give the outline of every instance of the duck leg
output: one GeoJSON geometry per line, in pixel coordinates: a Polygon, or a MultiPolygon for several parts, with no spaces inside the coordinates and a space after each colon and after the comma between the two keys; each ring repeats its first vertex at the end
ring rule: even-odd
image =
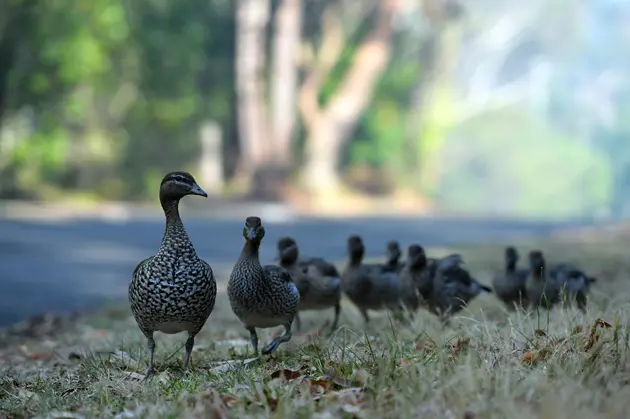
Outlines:
{"type": "Polygon", "coordinates": [[[154,357],[155,343],[152,332],[148,332],[146,333],[147,337],[147,344],[149,352],[149,366],[145,377],[143,381],[148,381],[154,374],[154,366],[153,368],[154,361],[154,357]]]}
{"type": "Polygon", "coordinates": [[[338,326],[338,322],[340,316],[341,306],[339,301],[335,306],[334,316],[333,325],[332,323],[330,334],[334,333],[338,326]]]}
{"type": "Polygon", "coordinates": [[[369,323],[370,318],[369,317],[367,309],[365,309],[361,308],[360,311],[363,317],[366,324],[369,323]]]}
{"type": "Polygon", "coordinates": [[[255,355],[258,356],[258,337],[255,328],[251,327],[253,328],[247,328],[250,333],[250,341],[252,345],[254,352],[255,355]]]}
{"type": "Polygon", "coordinates": [[[267,347],[263,349],[262,354],[267,355],[276,351],[280,344],[286,342],[290,340],[292,336],[291,329],[291,322],[284,325],[285,329],[285,334],[273,339],[271,343],[267,347]]]}
{"type": "Polygon", "coordinates": [[[184,376],[188,368],[188,366],[190,362],[192,350],[194,346],[194,335],[189,335],[189,336],[185,344],[185,352],[186,350],[185,360],[183,368],[183,374],[184,376]]]}

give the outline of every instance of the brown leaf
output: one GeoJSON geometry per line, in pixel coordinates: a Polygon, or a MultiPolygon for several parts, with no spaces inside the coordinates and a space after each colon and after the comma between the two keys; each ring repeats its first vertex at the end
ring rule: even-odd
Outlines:
{"type": "Polygon", "coordinates": [[[467,348],[470,342],[470,338],[469,337],[461,339],[458,339],[455,345],[450,344],[450,349],[452,350],[454,354],[459,354],[463,349],[467,348]]]}
{"type": "Polygon", "coordinates": [[[541,329],[537,329],[536,331],[535,329],[535,333],[537,336],[548,337],[547,332],[541,329]]]}
{"type": "Polygon", "coordinates": [[[272,379],[282,378],[288,381],[301,377],[302,375],[301,371],[295,371],[287,369],[281,369],[283,370],[278,370],[272,373],[271,376],[272,379]]]}
{"type": "Polygon", "coordinates": [[[418,343],[417,345],[416,343],[415,349],[418,350],[422,350],[424,349],[424,345],[420,343],[418,343]]]}
{"type": "Polygon", "coordinates": [[[29,353],[25,356],[29,359],[36,360],[49,360],[53,358],[55,354],[49,353],[29,353]]]}
{"type": "Polygon", "coordinates": [[[370,374],[364,369],[362,368],[358,370],[357,370],[354,375],[356,381],[360,386],[365,387],[370,378],[370,374]]]}
{"type": "Polygon", "coordinates": [[[542,350],[540,351],[528,351],[524,353],[521,361],[523,364],[530,365],[534,365],[542,361],[546,358],[546,351],[542,350]]]}
{"type": "Polygon", "coordinates": [[[242,402],[233,396],[223,394],[219,396],[221,400],[227,407],[232,408],[234,407],[242,404],[242,402]]]}
{"type": "Polygon", "coordinates": [[[611,328],[612,326],[611,324],[601,319],[597,319],[596,322],[596,323],[599,327],[606,328],[611,328]]]}
{"type": "Polygon", "coordinates": [[[404,366],[408,366],[412,364],[411,360],[407,358],[402,358],[398,360],[397,364],[402,367],[404,366]]]}
{"type": "Polygon", "coordinates": [[[331,385],[331,382],[325,379],[319,379],[317,380],[309,380],[309,389],[312,396],[314,400],[318,400],[324,394],[328,391],[331,385]]]}

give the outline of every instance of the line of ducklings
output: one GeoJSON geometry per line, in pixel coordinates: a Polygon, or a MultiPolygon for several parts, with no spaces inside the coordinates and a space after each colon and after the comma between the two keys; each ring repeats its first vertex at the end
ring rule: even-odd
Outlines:
{"type": "MultiPolygon", "coordinates": [[[[494,293],[509,310],[521,309],[532,310],[539,308],[550,309],[561,301],[568,305],[575,304],[581,311],[585,312],[587,296],[596,278],[588,275],[577,267],[567,263],[556,264],[547,270],[544,256],[541,250],[532,250],[529,255],[529,267],[518,269],[517,265],[519,256],[515,248],[510,246],[505,249],[505,268],[494,276],[491,288],[480,283],[462,266],[464,262],[460,254],[452,254],[440,259],[428,258],[422,246],[414,243],[408,247],[406,262],[401,262],[402,251],[398,242],[390,240],[386,247],[386,259],[384,263],[364,263],[365,246],[358,234],[348,237],[348,260],[345,268],[340,275],[335,266],[321,258],[300,258],[297,242],[292,237],[282,237],[277,244],[279,265],[291,272],[301,297],[299,311],[335,308],[332,330],[337,328],[340,311],[340,299],[343,292],[358,309],[367,324],[370,319],[368,311],[389,310],[400,320],[406,313],[411,320],[418,309],[423,308],[438,316],[444,321],[461,310],[473,299],[483,293],[494,293]]],[[[301,323],[296,316],[297,327],[300,331],[301,323]]]]}

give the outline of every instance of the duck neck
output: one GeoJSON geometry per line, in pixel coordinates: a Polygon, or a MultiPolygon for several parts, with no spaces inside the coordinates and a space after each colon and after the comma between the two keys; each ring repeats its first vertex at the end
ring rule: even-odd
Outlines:
{"type": "Polygon", "coordinates": [[[165,234],[164,232],[163,242],[167,238],[175,235],[182,237],[186,240],[189,240],[179,213],[179,199],[175,200],[171,200],[165,201],[161,200],[161,204],[166,218],[165,234]]]}
{"type": "Polygon", "coordinates": [[[545,277],[545,265],[543,264],[539,264],[541,265],[535,266],[531,269],[533,277],[538,280],[543,280],[545,277]]]}
{"type": "Polygon", "coordinates": [[[246,240],[236,264],[243,269],[247,270],[254,278],[263,276],[263,269],[260,263],[259,258],[259,254],[260,242],[250,240],[246,240]]]}
{"type": "Polygon", "coordinates": [[[390,257],[387,262],[386,265],[389,267],[396,267],[398,264],[398,257],[390,257]]]}
{"type": "Polygon", "coordinates": [[[295,266],[297,262],[297,260],[293,259],[282,259],[282,257],[279,261],[280,266],[287,269],[295,266]]]}
{"type": "Polygon", "coordinates": [[[514,260],[508,260],[506,263],[506,272],[509,273],[514,273],[516,270],[516,261],[514,260]]]}
{"type": "Polygon", "coordinates": [[[363,253],[361,252],[351,252],[350,255],[349,260],[348,262],[349,266],[357,266],[361,265],[363,257],[363,253]]]}

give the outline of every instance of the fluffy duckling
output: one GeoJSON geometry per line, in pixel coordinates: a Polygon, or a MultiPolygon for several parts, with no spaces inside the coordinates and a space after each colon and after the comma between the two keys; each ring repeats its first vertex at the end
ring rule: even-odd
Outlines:
{"type": "Polygon", "coordinates": [[[406,264],[399,262],[402,255],[402,251],[398,242],[396,241],[391,241],[387,243],[386,250],[387,259],[383,266],[386,271],[395,272],[400,272],[406,264]]]}
{"type": "Polygon", "coordinates": [[[413,319],[414,313],[431,293],[433,284],[428,267],[428,261],[424,250],[421,245],[413,244],[408,247],[408,256],[405,264],[399,274],[399,291],[402,304],[413,319]]]}
{"type": "Polygon", "coordinates": [[[561,288],[564,292],[566,297],[565,302],[568,304],[575,302],[580,311],[585,312],[587,301],[587,295],[589,294],[591,285],[596,282],[597,279],[588,275],[578,268],[569,264],[564,263],[554,266],[550,271],[548,275],[559,283],[561,288]]]}
{"type": "MultiPolygon", "coordinates": [[[[321,310],[334,308],[335,313],[331,331],[336,331],[341,309],[340,301],[341,299],[341,280],[339,276],[333,276],[327,275],[320,271],[320,266],[329,273],[334,272],[328,268],[328,263],[321,259],[314,263],[303,263],[301,267],[299,263],[299,249],[295,240],[290,237],[283,237],[278,242],[279,260],[280,266],[286,269],[291,275],[300,293],[300,302],[299,311],[312,310],[321,310]]],[[[296,316],[297,329],[301,330],[301,323],[298,312],[296,316]]]]}
{"type": "Polygon", "coordinates": [[[492,293],[492,289],[480,283],[470,275],[468,271],[461,266],[464,262],[462,257],[457,254],[453,254],[432,263],[431,271],[433,280],[433,289],[428,300],[429,310],[440,317],[444,321],[454,314],[460,311],[473,299],[482,293],[492,293]]]}
{"type": "Polygon", "coordinates": [[[526,308],[528,304],[525,286],[529,272],[527,269],[518,269],[517,267],[519,256],[515,248],[510,246],[505,249],[505,267],[504,271],[496,275],[492,283],[494,291],[498,298],[503,301],[507,308],[513,310],[518,306],[526,308]]]}
{"type": "Polygon", "coordinates": [[[560,289],[559,282],[554,278],[549,275],[546,269],[546,262],[542,251],[538,250],[532,250],[529,254],[529,262],[530,268],[526,283],[526,292],[530,308],[542,307],[549,309],[559,302],[560,298],[560,289]]]}
{"type": "Polygon", "coordinates": [[[396,273],[385,271],[382,265],[372,264],[363,264],[365,249],[362,239],[356,235],[351,235],[347,241],[349,259],[342,275],[342,288],[348,297],[358,308],[367,324],[369,320],[368,310],[381,310],[385,309],[396,310],[400,308],[398,289],[398,277],[396,273]]]}
{"type": "Polygon", "coordinates": [[[263,356],[275,351],[281,343],[287,342],[292,338],[291,327],[300,303],[300,294],[292,279],[291,275],[286,269],[273,265],[261,265],[259,259],[259,249],[265,234],[265,230],[259,217],[248,217],[242,232],[245,242],[241,253],[233,268],[227,287],[227,292],[232,310],[250,333],[250,339],[255,353],[258,354],[258,336],[255,328],[270,328],[284,325],[285,334],[276,338],[262,351],[263,356]]]}

